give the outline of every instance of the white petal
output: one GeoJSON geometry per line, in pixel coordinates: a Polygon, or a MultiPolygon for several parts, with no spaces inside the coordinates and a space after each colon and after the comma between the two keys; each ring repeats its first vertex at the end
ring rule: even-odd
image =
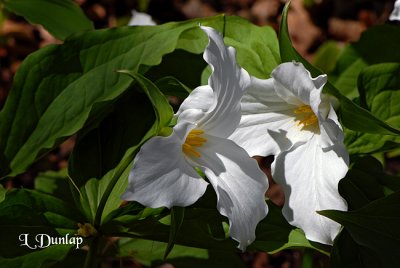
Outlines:
{"type": "Polygon", "coordinates": [[[293,62],[289,62],[287,63],[283,63],[274,69],[271,75],[274,79],[275,84],[275,88],[278,95],[289,103],[296,105],[300,105],[299,100],[304,104],[310,105],[310,94],[313,89],[322,89],[327,80],[326,75],[321,75],[315,78],[312,78],[308,70],[301,63],[293,62]]]}
{"type": "Polygon", "coordinates": [[[176,115],[178,115],[184,111],[188,109],[199,109],[203,111],[204,112],[208,111],[211,106],[212,106],[214,99],[214,95],[213,91],[210,86],[206,85],[207,86],[200,86],[193,90],[190,94],[182,103],[176,115]]]}
{"type": "Polygon", "coordinates": [[[394,8],[390,15],[389,20],[393,21],[395,20],[400,21],[400,0],[397,0],[394,5],[394,8]]]}
{"type": "Polygon", "coordinates": [[[294,111],[299,106],[289,104],[275,93],[273,79],[262,80],[251,77],[251,85],[242,99],[242,117],[239,126],[229,138],[233,140],[247,151],[252,156],[258,155],[265,156],[279,153],[281,151],[289,149],[292,144],[309,140],[315,134],[309,129],[304,129],[298,125],[294,111]]]}
{"type": "Polygon", "coordinates": [[[326,148],[338,143],[343,143],[344,137],[343,131],[336,114],[336,113],[331,105],[330,108],[329,113],[326,119],[320,119],[320,128],[319,143],[322,148],[326,148]]]}
{"type": "Polygon", "coordinates": [[[156,25],[151,16],[145,13],[139,12],[135,10],[132,10],[132,16],[128,24],[128,25],[132,26],[137,25],[156,25]]]}
{"type": "Polygon", "coordinates": [[[230,223],[230,236],[234,239],[239,242],[239,247],[242,251],[255,240],[255,230],[258,222],[266,216],[268,212],[268,208],[265,202],[265,193],[268,187],[267,177],[259,168],[257,162],[253,159],[240,147],[230,140],[211,136],[204,136],[209,140],[199,150],[201,156],[197,161],[199,166],[203,167],[206,175],[213,186],[217,194],[217,207],[220,213],[228,218],[230,223]]]}
{"type": "Polygon", "coordinates": [[[348,168],[348,154],[343,144],[339,143],[328,149],[323,149],[318,145],[318,141],[315,137],[308,142],[301,145],[296,145],[289,151],[281,153],[276,159],[272,166],[274,179],[283,186],[286,198],[283,213],[288,222],[293,225],[302,229],[309,240],[331,245],[333,241],[340,229],[340,225],[333,221],[316,213],[316,211],[331,209],[347,211],[347,204],[338,192],[338,182],[346,175],[348,168]]]}
{"type": "Polygon", "coordinates": [[[193,90],[187,98],[181,104],[179,109],[175,115],[178,116],[178,122],[183,121],[192,122],[196,122],[201,119],[204,115],[204,113],[208,111],[213,104],[214,100],[214,94],[212,89],[207,85],[205,86],[200,86],[193,90]]]}
{"type": "Polygon", "coordinates": [[[208,183],[201,178],[187,161],[182,151],[182,146],[187,134],[194,126],[190,124],[178,124],[174,127],[174,131],[169,137],[155,137],[151,139],[142,146],[134,161],[134,166],[130,173],[128,188],[121,198],[130,201],[136,201],[146,206],[154,208],[160,207],[185,206],[191,205],[203,195],[207,187],[208,183]]]}
{"type": "Polygon", "coordinates": [[[199,126],[209,134],[220,137],[227,137],[234,131],[239,123],[241,115],[240,112],[240,102],[244,91],[250,83],[250,78],[247,72],[236,64],[236,53],[234,47],[227,47],[224,45],[223,38],[217,31],[209,27],[201,27],[207,34],[209,38],[209,43],[205,50],[203,56],[206,62],[211,66],[212,72],[208,83],[214,92],[214,101],[212,106],[206,115],[199,121],[199,126]]]}

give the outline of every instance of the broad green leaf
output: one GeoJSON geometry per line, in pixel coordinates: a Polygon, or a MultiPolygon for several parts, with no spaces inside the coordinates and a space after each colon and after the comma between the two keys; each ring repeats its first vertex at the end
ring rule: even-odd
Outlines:
{"type": "Polygon", "coordinates": [[[102,178],[108,172],[113,169],[118,165],[128,149],[138,145],[146,134],[152,127],[156,118],[154,112],[152,105],[147,96],[136,87],[130,87],[115,103],[112,107],[112,112],[107,116],[103,120],[97,127],[86,133],[85,131],[78,133],[77,141],[73,151],[69,160],[69,174],[79,189],[86,181],[92,178],[102,178]]]}
{"type": "Polygon", "coordinates": [[[361,70],[367,66],[367,64],[361,59],[356,59],[345,71],[341,73],[339,77],[335,82],[334,84],[337,89],[339,89],[342,94],[348,98],[352,100],[353,100],[360,95],[359,94],[357,86],[357,79],[359,74],[361,70]]]}
{"type": "Polygon", "coordinates": [[[221,31],[225,29],[227,39],[237,41],[237,53],[240,64],[252,74],[266,77],[275,65],[278,55],[275,35],[269,27],[257,27],[238,17],[217,16],[210,18],[198,19],[184,22],[172,23],[151,27],[124,27],[77,34],[68,39],[63,45],[49,46],[29,56],[20,67],[15,77],[14,84],[3,109],[0,114],[0,176],[14,176],[22,172],[33,162],[65,139],[83,128],[91,128],[97,125],[111,106],[113,101],[129,88],[132,80],[119,74],[115,70],[125,70],[147,72],[150,66],[159,65],[164,56],[179,48],[192,53],[201,53],[207,43],[207,36],[198,28],[199,23],[214,27],[221,31]],[[241,31],[241,36],[237,35],[235,31],[241,31]],[[257,52],[250,52],[254,46],[257,52]],[[269,55],[272,50],[275,56],[269,55]],[[270,62],[262,62],[268,58],[270,62]]]}
{"type": "Polygon", "coordinates": [[[398,227],[400,224],[400,191],[372,202],[358,210],[347,212],[331,210],[325,210],[318,213],[325,216],[342,224],[349,233],[352,239],[360,246],[368,248],[376,256],[383,267],[395,267],[398,263],[398,259],[397,255],[400,250],[400,230],[398,227]]]}
{"type": "Polygon", "coordinates": [[[356,158],[345,178],[340,181],[339,188],[340,193],[346,200],[349,206],[349,210],[359,209],[373,201],[383,197],[389,194],[400,190],[400,177],[387,174],[384,172],[382,164],[376,159],[370,156],[361,158],[357,159],[356,158]]]}
{"type": "Polygon", "coordinates": [[[5,8],[8,10],[26,18],[31,24],[40,24],[53,35],[60,40],[65,40],[68,35],[82,31],[94,29],[93,24],[84,14],[77,4],[70,0],[1,0],[0,2],[3,2],[5,8]]]}
{"type": "Polygon", "coordinates": [[[120,197],[126,188],[128,175],[130,171],[133,159],[137,151],[146,140],[155,135],[164,127],[168,126],[173,116],[173,111],[166,98],[152,82],[138,73],[125,72],[134,79],[138,86],[136,90],[132,88],[130,93],[125,95],[116,103],[114,112],[102,122],[100,126],[88,134],[79,142],[73,154],[70,167],[72,178],[77,181],[76,185],[81,188],[81,194],[80,202],[86,215],[97,226],[112,211],[118,208],[122,201],[120,197]],[[85,165],[89,165],[91,169],[85,171],[85,165]],[[86,158],[91,160],[79,161],[86,158]],[[101,178],[106,171],[107,173],[101,178]]]}
{"type": "MultiPolygon", "coordinates": [[[[228,238],[223,227],[224,217],[220,215],[216,208],[216,194],[209,186],[206,192],[194,205],[185,208],[184,219],[176,235],[175,244],[193,247],[208,249],[228,251],[236,251],[236,242],[228,238]]],[[[168,211],[163,211],[152,209],[139,210],[135,205],[130,209],[123,211],[123,208],[118,209],[121,213],[116,214],[114,218],[101,227],[101,232],[110,236],[123,236],[153,240],[168,243],[170,236],[170,221],[165,221],[165,217],[169,215],[168,211]]]]}
{"type": "Polygon", "coordinates": [[[224,36],[224,41],[226,45],[235,47],[237,52],[237,60],[240,66],[246,70],[250,74],[259,78],[269,78],[270,75],[273,69],[280,63],[279,48],[277,37],[275,31],[270,27],[257,27],[245,20],[240,19],[234,16],[232,20],[228,20],[225,28],[221,31],[224,36]]]}
{"type": "Polygon", "coordinates": [[[152,106],[153,106],[156,118],[156,128],[157,132],[163,127],[168,126],[173,116],[173,111],[166,98],[160,91],[154,83],[140,74],[139,73],[131,72],[120,71],[121,73],[125,73],[132,77],[134,81],[138,83],[140,87],[145,93],[151,102],[152,106]]]}
{"type": "Polygon", "coordinates": [[[27,268],[34,267],[38,268],[59,267],[60,262],[62,262],[67,256],[70,251],[74,251],[74,249],[71,249],[72,245],[54,245],[47,248],[40,250],[30,250],[28,254],[19,257],[9,258],[4,258],[0,256],[0,266],[10,268],[27,268]]]}
{"type": "Polygon", "coordinates": [[[400,34],[397,27],[389,25],[377,25],[369,28],[362,33],[360,40],[347,46],[343,51],[339,57],[336,68],[332,74],[338,78],[334,82],[335,87],[339,89],[342,94],[351,99],[353,99],[358,96],[357,83],[358,76],[363,69],[369,65],[387,62],[400,62],[400,53],[396,44],[400,42],[400,34]],[[379,50],[375,49],[379,46],[379,50]]]}
{"type": "Polygon", "coordinates": [[[393,25],[386,24],[384,25],[377,25],[368,29],[367,31],[363,32],[361,36],[359,41],[353,44],[353,45],[356,50],[365,61],[369,64],[375,64],[387,62],[400,62],[400,52],[397,45],[400,41],[400,32],[397,26],[393,25]]]}
{"type": "MultiPolygon", "coordinates": [[[[336,97],[340,103],[340,114],[343,125],[349,129],[368,133],[389,134],[387,135],[400,134],[400,130],[389,125],[376,117],[368,111],[357,105],[343,95],[328,81],[324,88],[325,92],[336,97]]],[[[283,62],[287,62],[295,60],[301,62],[309,70],[313,77],[317,76],[323,73],[306,61],[295,49],[292,45],[289,34],[288,29],[287,19],[290,2],[285,5],[282,15],[279,37],[280,51],[281,58],[283,62]]]]}
{"type": "Polygon", "coordinates": [[[48,194],[61,199],[70,204],[74,202],[73,196],[71,191],[76,191],[69,178],[68,179],[67,169],[63,169],[59,171],[48,171],[43,173],[39,173],[39,175],[35,178],[34,183],[34,189],[42,193],[48,194]]]}
{"type": "Polygon", "coordinates": [[[374,252],[369,249],[365,247],[360,246],[354,241],[350,235],[347,230],[342,230],[339,234],[335,239],[334,246],[331,253],[330,258],[330,263],[332,268],[369,268],[384,267],[374,252]]]}
{"type": "Polygon", "coordinates": [[[175,244],[176,237],[183,223],[184,217],[185,208],[181,207],[173,207],[171,210],[171,224],[168,243],[164,254],[164,259],[166,259],[170,253],[173,248],[175,244]]]}
{"type": "Polygon", "coordinates": [[[19,235],[26,233],[33,241],[35,234],[47,234],[51,236],[62,236],[68,233],[72,235],[76,232],[78,228],[77,223],[85,221],[82,215],[73,207],[64,201],[49,195],[30,190],[21,189],[8,191],[5,200],[0,205],[0,234],[2,238],[0,245],[0,254],[4,257],[10,258],[30,253],[31,249],[20,246],[19,235]]]}
{"type": "MultiPolygon", "coordinates": [[[[339,192],[346,200],[349,206],[349,210],[359,209],[380,198],[384,198],[385,194],[400,190],[400,177],[392,176],[384,173],[382,165],[379,161],[371,156],[360,158],[355,160],[345,178],[340,181],[339,188],[339,192]]],[[[374,252],[364,246],[357,244],[349,233],[345,228],[335,240],[331,255],[331,262],[333,267],[382,267],[379,260],[374,252]]]]}
{"type": "Polygon", "coordinates": [[[266,218],[259,223],[256,230],[256,240],[250,245],[249,249],[254,249],[271,253],[275,253],[290,248],[308,248],[317,250],[325,254],[329,254],[329,247],[313,242],[308,241],[302,231],[290,225],[283,216],[281,210],[271,202],[268,202],[269,212],[266,218]]]}
{"type": "MultiPolygon", "coordinates": [[[[128,238],[122,238],[119,242],[119,252],[117,256],[124,257],[130,256],[137,260],[143,264],[149,266],[155,261],[160,261],[164,259],[163,257],[167,243],[147,240],[128,238]]],[[[200,249],[176,245],[169,254],[169,259],[177,258],[182,257],[189,257],[201,259],[208,259],[208,253],[206,249],[200,249]]]]}
{"type": "Polygon", "coordinates": [[[312,62],[315,67],[319,69],[323,72],[326,73],[330,73],[335,67],[338,56],[340,52],[340,49],[335,41],[327,41],[317,50],[315,54],[312,62]]]}
{"type": "MultiPolygon", "coordinates": [[[[400,128],[400,103],[396,100],[400,99],[400,64],[396,63],[384,63],[369,66],[360,73],[358,80],[358,86],[360,93],[360,104],[369,110],[380,119],[395,127],[400,128]]],[[[371,153],[379,151],[384,151],[389,149],[398,148],[400,141],[400,136],[378,135],[349,131],[345,131],[345,142],[350,153],[371,153]]]]}
{"type": "MultiPolygon", "coordinates": [[[[165,77],[174,77],[182,83],[193,89],[200,85],[200,77],[202,70],[208,65],[203,59],[202,54],[194,54],[182,49],[177,49],[172,52],[162,57],[162,61],[159,65],[151,67],[146,73],[146,77],[153,81],[157,81],[165,77]]],[[[202,37],[199,41],[200,44],[205,45],[203,38],[202,37]]],[[[201,31],[197,33],[200,37],[205,34],[201,31]]],[[[160,89],[164,94],[164,89],[160,87],[160,89]]],[[[196,51],[196,53],[201,53],[201,49],[199,52],[196,51]]]]}
{"type": "Polygon", "coordinates": [[[168,244],[161,242],[137,239],[122,238],[119,242],[119,257],[131,257],[136,260],[145,265],[153,267],[157,267],[165,263],[171,264],[177,268],[187,268],[185,267],[198,268],[208,267],[215,268],[225,267],[238,268],[243,268],[244,264],[238,254],[225,252],[211,251],[204,249],[175,245],[168,258],[164,262],[163,255],[166,245],[168,244]]]}

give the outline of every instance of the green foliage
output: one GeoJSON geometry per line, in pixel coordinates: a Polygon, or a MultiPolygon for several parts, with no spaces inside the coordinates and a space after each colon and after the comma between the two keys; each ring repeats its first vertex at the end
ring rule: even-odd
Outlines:
{"type": "Polygon", "coordinates": [[[168,243],[164,255],[164,259],[166,259],[168,255],[169,255],[173,248],[175,243],[176,237],[183,223],[184,217],[185,208],[181,207],[173,207],[171,210],[171,225],[168,243]]]}
{"type": "Polygon", "coordinates": [[[0,253],[2,257],[12,258],[30,253],[32,251],[26,247],[20,247],[19,234],[28,234],[33,241],[35,234],[47,234],[51,236],[59,236],[68,233],[72,235],[76,233],[78,221],[83,223],[84,219],[80,213],[71,205],[62,200],[52,196],[34,191],[21,189],[22,190],[12,190],[7,192],[5,200],[0,205],[0,234],[2,237],[2,243],[0,243],[0,253]]]}
{"type": "Polygon", "coordinates": [[[358,76],[367,66],[377,64],[389,62],[400,62],[400,53],[396,44],[400,42],[400,34],[398,27],[389,25],[379,25],[370,28],[363,32],[360,39],[356,42],[347,46],[340,55],[332,75],[338,78],[334,81],[334,85],[348,98],[353,99],[358,96],[357,85],[358,76]]]}
{"type": "Polygon", "coordinates": [[[117,70],[148,71],[149,67],[160,64],[162,57],[176,49],[180,48],[192,53],[201,53],[206,44],[206,35],[198,28],[199,23],[212,26],[220,30],[225,29],[227,41],[243,43],[237,50],[239,62],[253,74],[266,77],[276,64],[278,55],[275,35],[269,27],[259,28],[239,18],[219,16],[212,18],[166,24],[154,27],[127,27],[76,34],[60,46],[50,46],[30,55],[21,66],[15,78],[15,82],[4,108],[0,114],[0,144],[1,176],[14,176],[22,172],[34,161],[65,139],[83,128],[91,128],[97,125],[111,107],[113,102],[130,87],[131,79],[116,72],[117,70]],[[256,49],[257,53],[253,51],[249,54],[252,47],[256,49]],[[260,59],[268,60],[267,64],[260,59]]]}
{"type": "Polygon", "coordinates": [[[349,233],[352,239],[359,245],[366,248],[370,251],[374,253],[374,257],[383,265],[380,267],[394,267],[398,264],[397,254],[400,249],[400,230],[398,227],[400,223],[400,192],[396,192],[386,197],[376,200],[357,210],[348,212],[328,210],[319,213],[330,218],[342,224],[349,233]]]}
{"type": "Polygon", "coordinates": [[[35,267],[39,268],[56,267],[60,267],[60,263],[66,258],[71,249],[71,245],[55,245],[44,249],[35,251],[29,251],[31,252],[21,257],[9,258],[4,258],[0,256],[0,267],[9,268],[26,268],[35,267]]]}
{"type": "MultiPolygon", "coordinates": [[[[396,63],[383,63],[369,66],[362,71],[358,78],[358,86],[360,93],[360,104],[364,107],[369,110],[380,119],[395,127],[400,128],[400,103],[397,101],[400,97],[400,64],[396,63]]],[[[378,135],[347,130],[345,133],[345,142],[350,153],[371,153],[395,148],[399,146],[400,140],[400,136],[378,135]]]]}
{"type": "MultiPolygon", "coordinates": [[[[339,190],[348,203],[350,212],[330,211],[324,211],[323,214],[343,224],[345,227],[335,240],[335,243],[331,255],[332,267],[393,267],[381,259],[388,258],[386,254],[399,249],[398,242],[399,236],[397,236],[394,225],[399,221],[393,211],[398,210],[398,201],[395,196],[398,195],[400,188],[400,177],[385,174],[381,164],[374,157],[365,157],[354,160],[355,162],[344,179],[340,181],[339,190]],[[368,231],[369,242],[359,236],[365,235],[368,231]],[[376,250],[378,246],[383,246],[383,249],[376,250]],[[384,247],[382,239],[388,244],[384,247]],[[390,246],[390,248],[383,254],[381,253],[390,246]]],[[[390,262],[391,257],[386,261],[390,262]]]]}
{"type": "Polygon", "coordinates": [[[340,49],[335,41],[327,41],[318,49],[314,56],[312,64],[323,72],[326,73],[330,73],[335,67],[338,56],[340,52],[340,49]]]}
{"type": "Polygon", "coordinates": [[[93,29],[93,25],[91,21],[87,19],[87,18],[77,4],[70,0],[2,0],[5,8],[10,11],[24,17],[32,24],[40,24],[54,36],[60,40],[64,40],[72,34],[79,32],[93,29]]]}
{"type": "MultiPolygon", "coordinates": [[[[120,197],[125,190],[134,158],[143,143],[157,135],[166,135],[174,123],[173,112],[166,95],[184,99],[194,88],[207,81],[210,71],[201,55],[207,43],[207,38],[198,25],[212,26],[223,34],[225,43],[236,48],[238,63],[253,76],[266,79],[279,63],[295,60],[303,63],[313,76],[333,70],[335,86],[329,81],[324,90],[337,98],[340,104],[340,117],[346,129],[346,143],[351,154],[368,154],[392,149],[399,144],[400,106],[396,100],[400,98],[400,65],[389,61],[400,61],[399,53],[393,43],[384,44],[385,52],[372,55],[370,51],[389,36],[396,40],[400,37],[392,26],[377,27],[366,32],[359,42],[345,49],[337,61],[338,47],[330,42],[319,51],[314,62],[316,68],[303,59],[291,45],[287,27],[288,3],[283,12],[279,42],[272,28],[255,26],[240,18],[221,16],[168,24],[152,27],[126,27],[74,34],[62,44],[46,47],[29,56],[21,66],[15,78],[14,86],[0,115],[0,173],[2,177],[12,177],[24,172],[32,163],[72,135],[76,135],[76,144],[69,160],[68,171],[42,173],[35,179],[35,190],[6,190],[0,186],[0,257],[1,265],[8,267],[69,267],[85,261],[87,268],[99,261],[109,237],[126,237],[117,242],[117,248],[107,251],[111,256],[132,257],[147,265],[158,265],[169,255],[168,262],[178,267],[223,267],[244,267],[238,256],[237,243],[229,237],[229,222],[216,209],[216,193],[209,187],[203,197],[191,206],[184,208],[146,208],[135,202],[123,202],[120,197]],[[56,236],[78,233],[78,223],[90,223],[93,231],[85,241],[90,250],[73,252],[69,246],[54,246],[34,252],[20,245],[19,234],[28,232],[31,236],[40,233],[56,236]]],[[[336,239],[331,254],[333,267],[393,267],[399,247],[400,177],[384,174],[382,165],[372,157],[353,157],[350,171],[340,183],[339,190],[348,203],[350,212],[326,210],[320,213],[344,225],[344,229],[336,239]]],[[[258,224],[255,240],[247,249],[272,253],[292,248],[303,248],[328,255],[332,247],[308,241],[302,231],[291,226],[284,218],[280,209],[268,200],[269,215],[258,224]]],[[[51,23],[62,37],[84,30],[80,20],[75,20],[72,28],[61,28],[44,16],[39,23],[51,23]]],[[[4,2],[16,6],[27,3],[22,0],[4,2]]],[[[63,7],[76,11],[69,1],[64,1],[63,7]]],[[[36,19],[38,4],[29,15],[36,19]]],[[[34,0],[59,5],[59,1],[34,0]]]]}

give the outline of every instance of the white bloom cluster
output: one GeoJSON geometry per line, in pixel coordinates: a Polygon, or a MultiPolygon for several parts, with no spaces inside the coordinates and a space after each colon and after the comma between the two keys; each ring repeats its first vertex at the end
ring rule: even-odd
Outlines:
{"type": "Polygon", "coordinates": [[[230,236],[239,242],[239,248],[243,250],[255,240],[255,231],[257,224],[268,214],[268,208],[265,202],[265,193],[268,187],[268,179],[251,156],[258,156],[276,155],[272,168],[274,179],[284,187],[286,199],[283,214],[291,224],[303,229],[308,239],[330,245],[340,229],[340,225],[319,215],[316,211],[327,209],[347,210],[347,205],[338,192],[338,181],[345,176],[348,169],[348,154],[343,144],[343,133],[335,112],[330,103],[329,98],[321,92],[326,80],[326,76],[320,76],[313,79],[301,63],[283,63],[273,71],[270,79],[262,80],[252,77],[236,63],[235,49],[224,45],[223,37],[215,30],[209,27],[200,27],[208,35],[209,43],[205,50],[203,57],[213,70],[207,85],[196,88],[182,104],[176,115],[178,121],[169,137],[154,137],[144,144],[134,160],[134,166],[130,174],[128,188],[122,197],[126,200],[137,201],[146,206],[153,207],[189,206],[198,200],[204,193],[208,184],[212,185],[217,195],[217,208],[220,213],[228,218],[230,223],[230,236]],[[197,173],[195,168],[199,168],[206,175],[208,182],[197,173]]]}

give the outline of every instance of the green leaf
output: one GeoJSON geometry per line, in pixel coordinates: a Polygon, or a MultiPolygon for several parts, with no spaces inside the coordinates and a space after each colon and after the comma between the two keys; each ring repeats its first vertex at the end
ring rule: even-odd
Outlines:
{"type": "MultiPolygon", "coordinates": [[[[389,125],[376,117],[371,113],[351,101],[343,95],[328,81],[324,88],[325,92],[336,97],[340,103],[340,114],[343,125],[349,129],[359,131],[370,133],[386,134],[391,135],[396,134],[400,134],[400,130],[389,125]]],[[[287,62],[295,60],[302,63],[309,70],[313,77],[317,76],[323,73],[306,61],[295,49],[292,45],[289,34],[288,29],[287,19],[290,2],[288,2],[283,10],[279,35],[280,53],[282,61],[287,62]]]]}
{"type": "Polygon", "coordinates": [[[360,246],[354,241],[350,235],[347,230],[342,230],[339,234],[335,239],[334,246],[331,253],[330,263],[332,268],[369,268],[384,267],[374,252],[365,247],[360,246]]]}
{"type": "Polygon", "coordinates": [[[72,204],[74,201],[71,191],[77,191],[71,184],[71,182],[68,177],[67,170],[63,169],[59,171],[48,171],[40,174],[35,178],[34,183],[34,189],[42,193],[48,194],[61,199],[67,203],[72,204]]]}
{"type": "Polygon", "coordinates": [[[184,84],[174,77],[170,76],[168,76],[160,79],[155,82],[156,86],[163,92],[163,94],[170,96],[175,96],[184,99],[189,95],[192,90],[184,84]]]}
{"type": "MultiPolygon", "coordinates": [[[[385,63],[368,66],[360,74],[358,80],[358,86],[360,93],[360,104],[369,110],[380,119],[395,127],[400,128],[400,105],[396,100],[400,98],[400,64],[396,63],[385,63]]],[[[370,153],[388,150],[399,147],[400,141],[400,136],[378,135],[350,131],[346,131],[345,140],[346,146],[351,154],[370,153]]]]}
{"type": "Polygon", "coordinates": [[[72,235],[77,232],[77,222],[84,222],[82,215],[73,207],[62,200],[46,194],[39,193],[35,191],[22,189],[8,191],[5,200],[0,205],[0,234],[2,238],[0,245],[0,254],[4,257],[11,258],[30,253],[31,249],[20,246],[19,235],[24,233],[29,235],[31,239],[37,234],[47,234],[51,236],[59,236],[68,233],[72,235]]]}
{"type": "Polygon", "coordinates": [[[376,159],[370,156],[356,159],[347,174],[345,178],[340,181],[339,186],[339,192],[347,201],[350,210],[359,209],[373,201],[383,197],[389,194],[400,190],[400,177],[398,176],[389,175],[384,172],[382,164],[376,159]]]}
{"type": "MultiPolygon", "coordinates": [[[[91,178],[101,178],[120,163],[128,149],[139,146],[143,138],[149,131],[152,127],[156,119],[152,105],[146,94],[142,92],[136,87],[130,87],[115,103],[112,107],[112,112],[108,114],[97,127],[88,132],[83,131],[78,134],[76,144],[69,160],[69,174],[79,189],[91,178]]],[[[155,135],[155,132],[150,135],[155,135]]]]}
{"type": "Polygon", "coordinates": [[[382,267],[395,267],[398,262],[397,255],[400,250],[400,230],[398,227],[400,224],[400,192],[396,192],[386,197],[374,201],[358,210],[347,212],[331,210],[325,210],[318,213],[338,222],[343,225],[357,244],[368,249],[373,252],[382,264],[382,267]]]}
{"type": "Polygon", "coordinates": [[[254,249],[271,253],[272,254],[286,249],[295,248],[307,248],[314,249],[328,255],[329,247],[313,242],[308,241],[305,237],[304,233],[299,229],[297,229],[289,224],[283,216],[280,208],[279,208],[271,202],[268,202],[269,212],[266,218],[259,223],[256,230],[256,240],[250,245],[249,249],[254,249]]]}
{"type": "Polygon", "coordinates": [[[156,118],[156,130],[159,131],[163,127],[168,126],[174,114],[172,108],[169,104],[166,98],[160,91],[154,83],[140,74],[138,73],[126,71],[119,71],[119,72],[128,74],[131,77],[138,83],[140,87],[146,94],[150,100],[153,106],[155,112],[156,118]]]}
{"type": "Polygon", "coordinates": [[[8,10],[26,18],[31,24],[40,24],[54,36],[61,40],[65,40],[68,35],[79,32],[93,29],[93,23],[89,20],[87,18],[77,4],[70,0],[3,0],[4,6],[8,10]]]}
{"type": "Polygon", "coordinates": [[[313,65],[320,70],[325,73],[330,73],[335,67],[338,56],[340,52],[340,49],[335,41],[327,41],[317,50],[314,56],[313,61],[313,65]]]}
{"type": "Polygon", "coordinates": [[[106,218],[108,214],[119,207],[122,201],[120,197],[126,188],[128,176],[134,156],[142,144],[151,137],[155,135],[164,127],[168,126],[173,116],[173,112],[166,98],[152,82],[138,73],[125,72],[137,82],[138,88],[126,94],[116,103],[114,112],[102,122],[100,126],[89,133],[79,140],[70,163],[71,176],[81,190],[80,202],[87,217],[97,226],[106,218]],[[124,124],[128,127],[121,128],[124,124]],[[90,169],[84,168],[90,165],[90,169]]]}
{"type": "MultiPolygon", "coordinates": [[[[145,73],[146,77],[152,81],[156,81],[164,78],[165,77],[174,77],[182,83],[193,89],[200,85],[200,77],[202,70],[208,65],[203,59],[202,54],[194,54],[182,49],[177,49],[163,57],[161,62],[158,66],[148,67],[150,69],[145,73]]],[[[196,33],[200,36],[205,34],[201,31],[200,31],[196,33]]],[[[204,39],[200,39],[198,43],[203,44],[204,39]]],[[[161,87],[158,88],[164,93],[164,89],[161,87]]],[[[180,36],[182,37],[185,33],[180,36]]],[[[157,86],[159,84],[156,82],[157,86]]],[[[199,51],[199,53],[203,51],[199,51]]]]}
{"type": "Polygon", "coordinates": [[[47,248],[40,250],[33,250],[35,251],[30,250],[30,253],[20,257],[9,258],[5,258],[1,257],[0,258],[1,267],[14,268],[26,268],[35,267],[39,268],[56,267],[60,267],[59,265],[67,256],[69,252],[73,250],[71,245],[54,245],[47,248]]]}
{"type": "Polygon", "coordinates": [[[168,244],[165,250],[164,257],[164,259],[166,259],[170,253],[173,248],[175,244],[176,237],[183,223],[184,217],[185,208],[181,207],[173,207],[171,210],[171,228],[170,230],[168,244]]]}
{"type": "MultiPolygon", "coordinates": [[[[118,97],[130,87],[131,78],[118,74],[115,70],[125,70],[145,72],[152,66],[159,65],[165,55],[177,49],[183,49],[191,53],[201,53],[207,43],[207,36],[198,28],[199,23],[217,28],[221,31],[225,29],[227,41],[236,40],[239,63],[251,73],[266,77],[275,65],[278,54],[275,35],[269,27],[257,27],[238,17],[217,16],[215,17],[161,25],[152,27],[124,27],[77,34],[66,40],[63,45],[49,46],[30,55],[20,67],[15,77],[14,84],[3,109],[0,114],[0,176],[14,176],[21,173],[32,163],[65,139],[83,128],[93,128],[104,116],[118,97]]],[[[191,85],[182,80],[186,84],[191,85]]]]}
{"type": "MultiPolygon", "coordinates": [[[[123,257],[130,256],[137,260],[143,264],[149,266],[154,262],[163,260],[165,249],[168,243],[147,240],[127,238],[122,238],[119,242],[119,251],[118,256],[123,257]]],[[[182,257],[190,257],[200,259],[208,259],[208,253],[206,249],[200,249],[176,245],[172,250],[169,255],[170,259],[182,257]]]]}
{"type": "Polygon", "coordinates": [[[119,251],[118,255],[121,257],[130,257],[147,266],[157,267],[165,263],[171,264],[177,268],[186,268],[184,267],[199,268],[208,267],[215,268],[226,267],[239,268],[243,268],[244,264],[238,254],[225,252],[211,251],[204,249],[175,245],[167,260],[163,260],[164,251],[167,244],[163,242],[152,241],[139,239],[123,238],[119,242],[119,251]]]}
{"type": "Polygon", "coordinates": [[[340,55],[335,69],[332,74],[338,78],[333,84],[339,89],[342,94],[351,99],[358,97],[357,82],[358,76],[364,68],[372,64],[377,64],[387,62],[400,62],[400,54],[396,44],[400,42],[400,35],[397,27],[387,24],[370,27],[362,33],[360,40],[347,46],[340,55]],[[379,50],[375,49],[379,46],[379,50]]]}
{"type": "Polygon", "coordinates": [[[361,36],[359,41],[353,44],[353,45],[356,50],[365,61],[369,64],[375,64],[387,62],[400,62],[400,52],[397,45],[400,41],[400,32],[397,26],[393,25],[386,24],[384,25],[377,25],[368,29],[367,31],[363,32],[361,36]],[[379,50],[375,49],[379,46],[379,50]]]}

